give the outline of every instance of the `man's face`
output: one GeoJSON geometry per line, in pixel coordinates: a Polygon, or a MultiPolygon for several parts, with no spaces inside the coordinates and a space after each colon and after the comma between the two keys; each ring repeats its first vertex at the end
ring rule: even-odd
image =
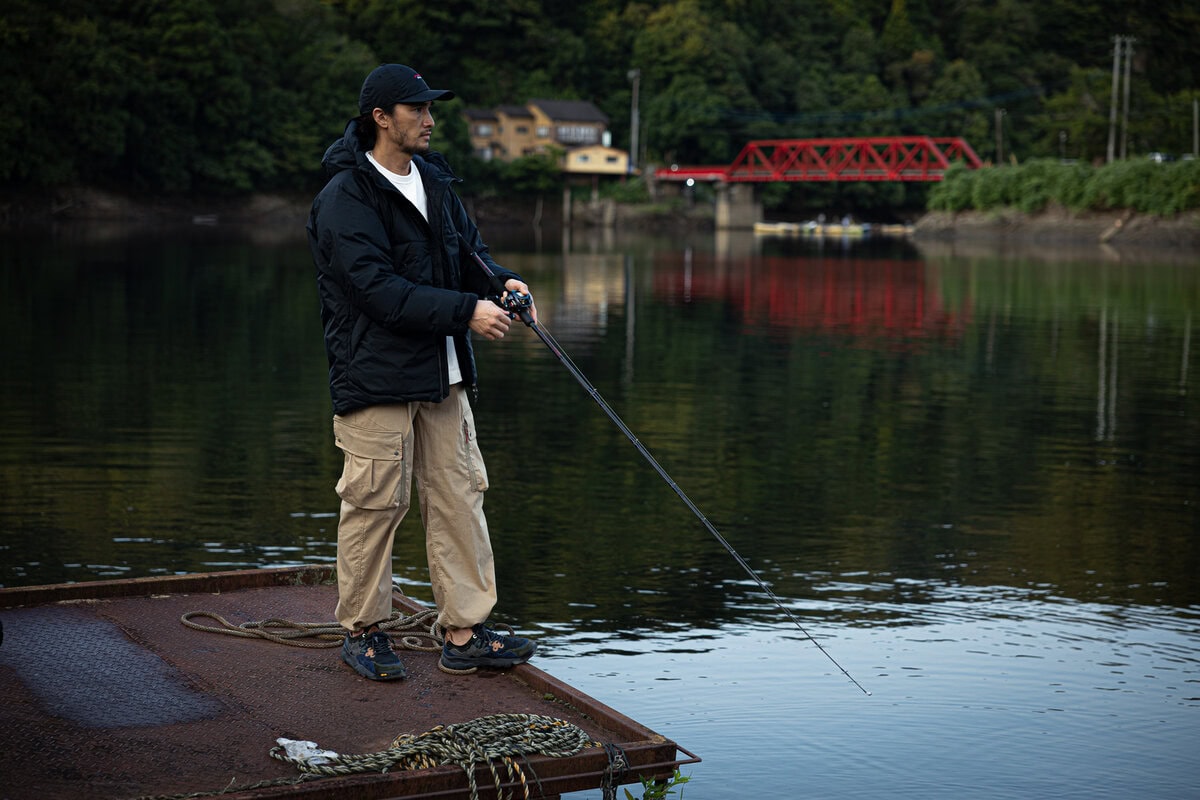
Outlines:
{"type": "Polygon", "coordinates": [[[397,104],[388,118],[387,127],[380,133],[387,136],[390,142],[398,149],[411,155],[429,151],[431,133],[435,123],[431,114],[432,102],[417,105],[397,104]]]}

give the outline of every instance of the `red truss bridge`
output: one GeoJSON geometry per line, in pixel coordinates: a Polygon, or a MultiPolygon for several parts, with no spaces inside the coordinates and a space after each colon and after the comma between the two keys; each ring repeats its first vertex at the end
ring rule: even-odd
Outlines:
{"type": "Polygon", "coordinates": [[[815,181],[940,181],[952,162],[960,159],[970,168],[978,168],[983,165],[970,145],[961,138],[916,136],[878,137],[759,140],[749,142],[730,165],[704,166],[675,166],[659,168],[654,173],[658,180],[681,181],[687,180],[732,183],[815,181]]]}

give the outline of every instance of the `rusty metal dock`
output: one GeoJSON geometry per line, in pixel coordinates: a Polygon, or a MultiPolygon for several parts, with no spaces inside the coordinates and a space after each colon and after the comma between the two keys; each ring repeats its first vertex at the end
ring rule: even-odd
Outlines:
{"type": "MultiPolygon", "coordinates": [[[[564,757],[531,756],[522,763],[530,797],[556,797],[562,793],[670,776],[677,767],[700,760],[675,743],[531,665],[456,677],[438,670],[436,652],[400,651],[410,675],[403,681],[378,683],[358,677],[342,662],[337,650],[290,647],[266,640],[221,636],[185,627],[180,617],[194,610],[215,613],[235,624],[274,618],[311,621],[329,619],[336,599],[330,567],[305,567],[0,589],[0,691],[4,699],[0,707],[0,799],[127,798],[215,794],[231,798],[467,798],[468,777],[458,765],[298,780],[296,767],[268,756],[278,737],[311,741],[343,755],[385,751],[395,737],[494,714],[534,714],[561,719],[584,730],[596,744],[564,757]],[[612,770],[612,754],[624,753],[625,770],[612,770]]],[[[486,765],[475,765],[480,798],[497,797],[492,774],[486,765]]],[[[406,615],[427,609],[397,592],[393,603],[406,615]]],[[[518,779],[507,775],[501,790],[523,797],[518,779]]]]}

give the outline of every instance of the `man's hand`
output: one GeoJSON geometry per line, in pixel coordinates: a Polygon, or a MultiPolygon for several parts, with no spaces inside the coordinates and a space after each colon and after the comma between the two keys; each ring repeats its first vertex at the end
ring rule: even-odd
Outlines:
{"type": "Polygon", "coordinates": [[[536,307],[533,303],[531,292],[526,284],[516,279],[510,279],[505,282],[505,287],[508,292],[521,293],[529,296],[530,300],[529,312],[531,312],[533,321],[537,323],[537,312],[536,307]]]}
{"type": "MultiPolygon", "coordinates": [[[[512,317],[500,306],[488,299],[481,299],[477,301],[475,311],[469,325],[472,331],[488,339],[494,340],[502,338],[508,330],[512,323],[512,317]]],[[[527,285],[521,281],[514,279],[509,279],[505,284],[506,292],[520,293],[531,296],[529,310],[535,323],[537,319],[537,312],[527,285]]]]}
{"type": "Polygon", "coordinates": [[[474,313],[469,323],[470,329],[475,333],[487,339],[494,340],[502,338],[508,330],[511,324],[511,320],[508,313],[490,300],[481,299],[477,301],[474,313]]]}

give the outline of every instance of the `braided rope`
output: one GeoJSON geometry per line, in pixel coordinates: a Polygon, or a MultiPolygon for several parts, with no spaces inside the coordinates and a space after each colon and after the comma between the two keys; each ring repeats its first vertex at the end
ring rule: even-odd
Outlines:
{"type": "MultiPolygon", "coordinates": [[[[336,622],[299,622],[277,618],[247,622],[235,625],[217,613],[202,611],[190,611],[181,616],[181,623],[192,629],[249,638],[260,638],[291,646],[306,648],[330,648],[340,646],[345,637],[346,631],[336,622]],[[192,620],[196,618],[209,618],[218,622],[219,626],[201,624],[192,620]],[[300,641],[313,638],[318,641],[300,641]]],[[[389,619],[380,623],[379,628],[401,644],[406,649],[429,652],[441,651],[440,627],[436,623],[437,611],[432,609],[408,615],[393,611],[389,619]]]]}
{"type": "Polygon", "coordinates": [[[529,799],[529,788],[522,769],[513,757],[533,754],[555,757],[572,756],[589,746],[597,746],[583,730],[563,720],[539,715],[510,713],[485,716],[467,722],[435,727],[421,734],[402,734],[396,737],[387,750],[375,753],[335,756],[326,764],[313,764],[305,760],[288,756],[280,745],[271,749],[269,756],[295,765],[304,774],[335,776],[377,771],[426,769],[444,765],[458,765],[466,774],[472,800],[478,800],[478,788],[474,771],[475,764],[482,762],[488,765],[498,797],[502,797],[503,776],[496,763],[502,764],[509,778],[519,783],[524,799],[529,799]]]}
{"type": "MultiPolygon", "coordinates": [[[[259,638],[290,646],[305,648],[333,648],[341,645],[347,632],[337,622],[299,622],[277,618],[233,624],[217,613],[204,611],[190,611],[181,615],[180,622],[191,629],[248,638],[259,638]],[[217,621],[220,625],[208,625],[193,621],[196,618],[207,618],[217,621]],[[299,641],[312,638],[317,641],[299,641]]],[[[437,622],[437,610],[431,609],[407,615],[394,610],[389,618],[377,626],[404,649],[425,652],[441,652],[446,630],[437,622]]],[[[456,669],[444,666],[439,658],[437,666],[442,672],[453,675],[466,675],[476,673],[479,668],[456,669]]],[[[506,630],[510,636],[515,632],[509,625],[493,622],[493,627],[506,630]]]]}

